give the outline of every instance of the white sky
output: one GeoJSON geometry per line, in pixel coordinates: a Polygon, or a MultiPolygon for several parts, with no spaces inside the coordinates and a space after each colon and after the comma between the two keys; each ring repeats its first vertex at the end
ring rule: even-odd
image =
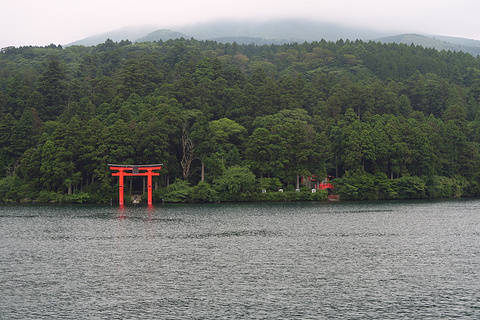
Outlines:
{"type": "Polygon", "coordinates": [[[480,0],[294,0],[81,0],[0,0],[0,47],[30,45],[67,44],[94,35],[133,25],[157,25],[161,28],[173,28],[178,25],[215,20],[234,19],[253,19],[264,20],[276,18],[304,18],[369,28],[381,31],[391,31],[393,35],[403,33],[416,33],[455,36],[480,40],[480,0]]]}

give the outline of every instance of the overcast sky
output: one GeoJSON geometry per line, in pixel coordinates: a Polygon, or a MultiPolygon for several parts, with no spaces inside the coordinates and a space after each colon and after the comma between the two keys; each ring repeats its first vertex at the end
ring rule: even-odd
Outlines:
{"type": "Polygon", "coordinates": [[[416,33],[455,36],[480,40],[480,0],[294,0],[81,0],[0,0],[0,48],[7,46],[66,44],[94,35],[133,25],[157,25],[161,28],[173,28],[179,25],[226,19],[249,19],[264,20],[276,18],[296,18],[303,17],[307,19],[341,23],[351,26],[367,27],[376,30],[392,32],[392,35],[402,33],[416,33]]]}

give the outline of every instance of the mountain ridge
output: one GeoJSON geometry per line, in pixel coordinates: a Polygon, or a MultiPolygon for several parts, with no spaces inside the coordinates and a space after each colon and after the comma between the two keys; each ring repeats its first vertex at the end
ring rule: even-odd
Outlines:
{"type": "Polygon", "coordinates": [[[253,43],[259,45],[269,44],[298,43],[326,40],[327,41],[348,40],[376,41],[384,43],[401,43],[418,45],[435,49],[467,52],[475,56],[480,54],[480,41],[472,39],[439,35],[405,33],[392,36],[384,32],[367,29],[349,27],[339,24],[306,20],[291,19],[289,20],[275,20],[262,22],[240,21],[217,21],[206,23],[202,23],[173,28],[160,28],[152,25],[127,27],[96,35],[72,42],[64,46],[79,45],[90,46],[102,43],[107,39],[115,41],[128,40],[135,42],[156,41],[182,38],[194,38],[200,40],[209,40],[221,42],[236,42],[240,44],[248,44],[253,43]]]}
{"type": "Polygon", "coordinates": [[[419,45],[426,48],[433,48],[440,51],[443,50],[458,51],[467,52],[475,56],[480,54],[480,41],[465,38],[445,36],[433,35],[409,34],[402,34],[393,36],[379,38],[374,40],[383,43],[399,43],[419,45]]]}
{"type": "Polygon", "coordinates": [[[173,31],[169,29],[161,29],[151,32],[146,35],[135,40],[133,41],[136,42],[152,42],[161,40],[164,41],[171,39],[177,39],[182,37],[185,38],[189,38],[189,36],[181,32],[175,31],[173,31]]]}
{"type": "Polygon", "coordinates": [[[141,26],[130,26],[117,29],[107,32],[98,34],[75,41],[64,46],[68,46],[79,45],[89,46],[96,45],[102,43],[104,43],[106,39],[110,39],[117,42],[124,40],[135,40],[159,29],[157,26],[147,25],[143,25],[141,26]]]}
{"type": "Polygon", "coordinates": [[[274,20],[261,22],[241,21],[216,21],[212,22],[195,24],[172,28],[164,28],[148,26],[139,26],[127,27],[91,36],[65,45],[65,46],[78,45],[83,45],[88,46],[103,43],[106,39],[110,39],[114,41],[129,40],[133,42],[152,41],[152,33],[157,32],[161,35],[158,40],[164,40],[165,33],[160,31],[165,30],[173,34],[181,33],[187,38],[194,38],[200,40],[206,40],[223,39],[232,37],[239,38],[257,38],[275,42],[292,42],[319,41],[323,39],[330,41],[335,41],[339,39],[354,39],[370,40],[380,37],[389,35],[389,34],[368,29],[349,27],[339,24],[307,20],[291,19],[289,20],[274,20]],[[144,31],[142,35],[142,27],[144,31]]]}

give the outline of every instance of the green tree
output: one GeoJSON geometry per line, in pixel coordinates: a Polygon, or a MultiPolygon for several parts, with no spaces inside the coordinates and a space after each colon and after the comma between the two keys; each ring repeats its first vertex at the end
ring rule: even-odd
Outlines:
{"type": "Polygon", "coordinates": [[[56,146],[52,140],[48,140],[42,147],[42,158],[39,170],[41,174],[40,181],[46,190],[57,191],[62,191],[70,185],[69,179],[73,173],[75,167],[73,162],[69,160],[70,156],[68,152],[65,148],[56,146]]]}
{"type": "Polygon", "coordinates": [[[283,179],[285,179],[285,167],[288,161],[286,157],[287,151],[286,144],[278,134],[272,134],[267,128],[257,128],[249,138],[247,144],[245,151],[247,162],[254,172],[261,178],[265,175],[269,178],[273,176],[283,179]]]}
{"type": "Polygon", "coordinates": [[[161,81],[163,76],[155,67],[151,61],[139,59],[129,59],[125,64],[120,72],[119,79],[120,77],[120,85],[117,90],[124,99],[128,98],[131,94],[135,93],[142,96],[152,93],[161,81]]]}
{"type": "Polygon", "coordinates": [[[221,197],[227,200],[240,200],[248,198],[249,195],[251,195],[255,188],[255,175],[246,167],[234,166],[227,169],[223,175],[214,181],[214,187],[219,193],[221,197]]]}
{"type": "Polygon", "coordinates": [[[61,112],[68,102],[68,98],[66,82],[67,80],[65,66],[58,56],[52,56],[47,62],[44,70],[39,79],[38,90],[42,96],[44,104],[39,111],[40,117],[45,120],[54,120],[61,112]]]}

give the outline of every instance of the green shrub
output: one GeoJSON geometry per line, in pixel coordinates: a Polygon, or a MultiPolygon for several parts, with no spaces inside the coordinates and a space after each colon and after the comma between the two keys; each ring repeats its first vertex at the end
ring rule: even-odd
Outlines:
{"type": "Polygon", "coordinates": [[[265,193],[257,193],[255,196],[255,201],[264,201],[268,202],[269,201],[273,202],[292,201],[323,201],[327,200],[328,191],[324,190],[318,190],[314,193],[311,192],[311,189],[304,188],[299,191],[286,191],[282,192],[274,191],[268,191],[265,193]]]}
{"type": "Polygon", "coordinates": [[[234,166],[227,169],[223,175],[215,180],[214,181],[214,187],[217,192],[218,190],[219,197],[221,201],[252,201],[255,197],[253,193],[255,189],[255,183],[256,181],[255,176],[248,167],[234,166]]]}
{"type": "Polygon", "coordinates": [[[418,199],[427,198],[427,187],[425,181],[416,176],[406,176],[392,180],[387,178],[384,174],[373,175],[368,173],[362,173],[344,177],[333,180],[336,187],[336,192],[340,195],[342,199],[349,200],[365,200],[388,199],[418,199]]]}
{"type": "Polygon", "coordinates": [[[43,190],[41,191],[40,191],[36,199],[35,198],[35,202],[44,203],[61,203],[62,201],[62,195],[54,191],[51,191],[43,190]]]}
{"type": "Polygon", "coordinates": [[[394,189],[395,187],[398,194],[398,199],[420,199],[427,198],[426,193],[427,188],[425,183],[420,177],[414,176],[405,176],[400,178],[394,179],[394,189]]]}
{"type": "Polygon", "coordinates": [[[0,201],[5,202],[6,202],[9,200],[6,196],[11,187],[13,181],[13,177],[7,177],[0,180],[0,201]]]}
{"type": "Polygon", "coordinates": [[[451,177],[451,178],[443,176],[432,176],[425,180],[427,185],[426,192],[429,198],[443,198],[460,197],[466,195],[474,195],[476,192],[476,184],[467,180],[466,178],[459,176],[451,177]]]}
{"type": "Polygon", "coordinates": [[[365,200],[369,199],[371,200],[379,198],[378,187],[377,182],[374,175],[370,174],[364,172],[364,173],[347,176],[333,180],[336,188],[336,192],[340,195],[342,199],[349,200],[365,200]]]}
{"type": "Polygon", "coordinates": [[[179,203],[183,203],[188,201],[192,189],[187,181],[181,179],[177,179],[174,183],[170,184],[162,195],[162,202],[179,203]]]}
{"type": "Polygon", "coordinates": [[[111,186],[107,187],[103,184],[97,181],[97,182],[91,184],[85,187],[83,191],[88,194],[88,201],[91,203],[107,203],[111,200],[115,200],[118,204],[118,185],[111,186]]]}
{"type": "Polygon", "coordinates": [[[267,190],[276,191],[281,188],[282,188],[282,184],[278,178],[260,178],[256,180],[257,184],[257,190],[261,191],[262,190],[267,190]]]}
{"type": "Polygon", "coordinates": [[[63,202],[68,203],[78,203],[80,204],[85,203],[89,203],[91,202],[90,195],[89,193],[83,192],[76,192],[76,193],[69,195],[64,195],[63,200],[63,202]]]}
{"type": "Polygon", "coordinates": [[[209,203],[218,201],[218,195],[217,191],[212,188],[211,188],[210,184],[209,184],[205,182],[199,182],[197,185],[192,188],[189,197],[189,202],[205,202],[209,203]]]}

